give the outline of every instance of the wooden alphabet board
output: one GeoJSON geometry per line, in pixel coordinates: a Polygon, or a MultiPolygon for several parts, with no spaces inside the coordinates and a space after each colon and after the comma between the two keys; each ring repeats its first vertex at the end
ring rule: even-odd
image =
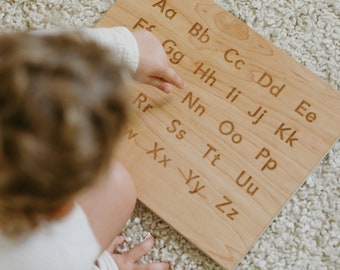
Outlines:
{"type": "Polygon", "coordinates": [[[328,84],[251,29],[245,24],[209,0],[192,0],[188,1],[172,0],[118,0],[97,25],[97,27],[126,26],[132,30],[148,29],[159,38],[173,68],[184,78],[186,85],[184,90],[173,89],[172,93],[167,95],[149,86],[137,84],[132,87],[129,100],[136,119],[130,124],[119,148],[118,156],[130,171],[136,182],[139,199],[193,243],[226,269],[232,269],[249,249],[338,138],[340,133],[340,95],[328,84]]]}

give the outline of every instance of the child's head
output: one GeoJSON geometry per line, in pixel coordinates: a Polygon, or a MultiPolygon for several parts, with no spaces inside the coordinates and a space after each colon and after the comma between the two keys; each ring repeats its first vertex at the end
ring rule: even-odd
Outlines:
{"type": "Polygon", "coordinates": [[[121,90],[123,85],[125,69],[114,64],[110,53],[94,43],[75,37],[65,35],[47,36],[35,36],[22,33],[0,37],[0,231],[9,235],[21,233],[31,230],[44,220],[48,220],[51,212],[58,208],[84,187],[91,185],[112,158],[113,147],[126,116],[121,90]]]}

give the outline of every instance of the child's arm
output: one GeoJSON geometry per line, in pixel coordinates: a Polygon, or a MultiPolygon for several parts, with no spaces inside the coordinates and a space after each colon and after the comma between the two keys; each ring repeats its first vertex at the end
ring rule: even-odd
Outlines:
{"type": "MultiPolygon", "coordinates": [[[[103,46],[111,50],[114,58],[117,63],[128,66],[132,71],[136,80],[142,83],[152,85],[169,94],[172,85],[173,85],[179,88],[184,88],[184,82],[180,77],[169,65],[166,54],[160,42],[151,32],[144,30],[134,32],[130,32],[126,27],[114,27],[112,28],[85,28],[80,30],[81,33],[87,37],[97,42],[103,46]]],[[[36,34],[57,34],[63,31],[54,29],[52,30],[46,30],[32,31],[36,34]]]]}
{"type": "Polygon", "coordinates": [[[83,35],[88,38],[109,49],[112,53],[115,62],[118,64],[124,65],[129,67],[134,74],[136,72],[139,64],[139,50],[137,41],[133,34],[125,27],[115,27],[111,28],[86,28],[79,30],[83,35]]]}
{"type": "Polygon", "coordinates": [[[151,32],[144,30],[134,32],[130,32],[126,27],[117,27],[113,28],[100,28],[84,29],[85,33],[96,40],[101,44],[111,49],[113,54],[118,62],[129,65],[135,73],[135,79],[142,83],[154,86],[167,93],[171,91],[171,84],[182,89],[184,86],[184,82],[176,72],[171,68],[170,68],[166,54],[160,42],[151,32]]]}
{"type": "Polygon", "coordinates": [[[138,44],[140,54],[139,59],[139,63],[135,77],[135,79],[143,83],[147,84],[152,85],[167,93],[169,93],[171,89],[171,84],[179,88],[184,88],[184,83],[180,76],[169,66],[168,60],[165,52],[159,40],[150,32],[145,30],[140,31],[132,32],[136,39],[138,44]]]}

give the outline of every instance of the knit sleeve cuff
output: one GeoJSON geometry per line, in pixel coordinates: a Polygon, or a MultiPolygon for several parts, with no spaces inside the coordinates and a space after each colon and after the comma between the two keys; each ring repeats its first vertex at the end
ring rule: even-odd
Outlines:
{"type": "Polygon", "coordinates": [[[103,270],[119,270],[118,266],[117,265],[110,254],[106,251],[105,250],[97,260],[97,265],[99,266],[94,268],[94,269],[103,270]]]}
{"type": "MultiPolygon", "coordinates": [[[[120,64],[126,66],[131,69],[132,72],[135,73],[138,67],[139,61],[139,49],[137,41],[131,31],[130,31],[125,27],[114,27],[110,28],[87,28],[79,29],[82,35],[86,38],[88,38],[96,42],[102,46],[108,48],[112,53],[113,58],[116,64],[120,64]]],[[[63,33],[70,33],[77,31],[76,29],[71,30],[61,29],[46,29],[42,30],[38,30],[29,32],[32,34],[39,35],[55,35],[63,33]]]]}
{"type": "Polygon", "coordinates": [[[139,49],[138,44],[133,34],[125,27],[114,27],[112,28],[88,28],[83,30],[83,33],[88,37],[99,43],[101,45],[111,50],[115,62],[124,65],[128,66],[132,71],[132,72],[136,72],[139,62],[139,49]]]}

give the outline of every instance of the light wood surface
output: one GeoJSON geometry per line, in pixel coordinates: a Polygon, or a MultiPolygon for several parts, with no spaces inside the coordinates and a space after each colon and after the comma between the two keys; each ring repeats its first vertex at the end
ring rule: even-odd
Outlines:
{"type": "Polygon", "coordinates": [[[172,66],[185,79],[186,85],[184,90],[173,89],[171,94],[167,95],[151,87],[137,84],[132,87],[129,98],[134,117],[119,147],[118,156],[131,172],[136,182],[139,199],[209,256],[227,269],[232,269],[247,252],[284,205],[295,192],[337,139],[340,133],[340,95],[331,86],[252,30],[245,24],[209,0],[194,1],[118,0],[96,26],[103,27],[123,25],[132,30],[149,29],[161,40],[172,66]]]}

